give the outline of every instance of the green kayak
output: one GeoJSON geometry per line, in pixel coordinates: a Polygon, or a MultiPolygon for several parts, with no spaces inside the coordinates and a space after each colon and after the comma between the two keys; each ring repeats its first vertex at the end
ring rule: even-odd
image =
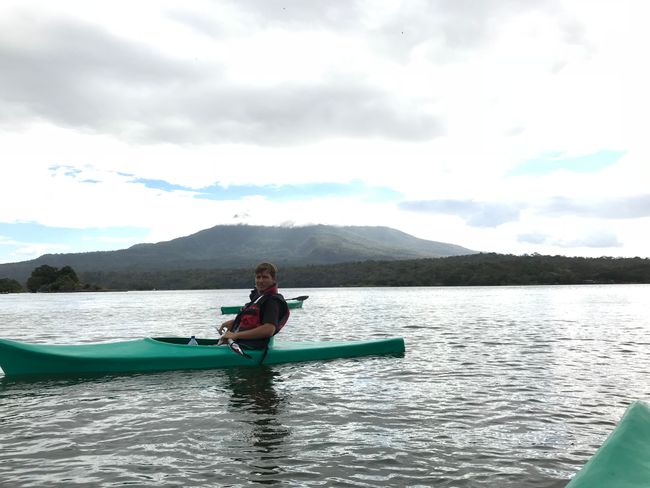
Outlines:
{"type": "MultiPolygon", "coordinates": [[[[221,306],[221,313],[225,315],[226,314],[237,314],[244,306],[236,305],[238,306],[221,306]]],[[[286,302],[290,310],[291,309],[297,309],[302,308],[303,304],[303,300],[287,300],[286,302]]]]}
{"type": "Polygon", "coordinates": [[[629,407],[617,426],[611,433],[602,445],[565,488],[646,488],[650,486],[650,406],[638,400],[629,407]]]}
{"type": "Polygon", "coordinates": [[[249,358],[237,354],[226,346],[215,346],[219,339],[197,339],[199,345],[187,345],[189,338],[171,337],[167,338],[150,338],[112,343],[65,345],[28,344],[0,338],[0,366],[8,378],[39,376],[88,375],[97,374],[159,371],[170,370],[223,368],[241,366],[256,366],[262,363],[266,365],[374,355],[401,354],[405,349],[403,337],[361,341],[333,341],[284,343],[270,344],[266,357],[261,350],[247,350],[249,358]]]}

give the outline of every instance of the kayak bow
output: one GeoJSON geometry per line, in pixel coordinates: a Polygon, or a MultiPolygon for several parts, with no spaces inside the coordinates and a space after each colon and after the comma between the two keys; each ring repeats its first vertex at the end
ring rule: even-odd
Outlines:
{"type": "MultiPolygon", "coordinates": [[[[243,306],[238,305],[236,306],[224,306],[220,307],[222,315],[233,314],[237,314],[242,310],[243,306]]],[[[289,299],[285,301],[290,309],[301,309],[303,306],[303,301],[295,299],[289,299]]]]}
{"type": "Polygon", "coordinates": [[[638,400],[629,407],[618,424],[601,446],[565,488],[644,488],[650,486],[650,406],[638,400]]]}
{"type": "MultiPolygon", "coordinates": [[[[293,298],[287,298],[286,301],[290,309],[298,308],[302,308],[302,303],[309,298],[309,294],[293,298]]],[[[227,306],[221,307],[221,315],[233,315],[239,313],[244,306],[242,305],[231,305],[227,306]]]]}
{"type": "Polygon", "coordinates": [[[270,345],[265,358],[263,350],[247,350],[250,359],[232,352],[229,347],[215,347],[219,339],[197,339],[199,345],[187,345],[188,338],[170,337],[166,338],[150,338],[110,343],[67,345],[32,344],[0,339],[0,366],[8,378],[39,376],[87,375],[113,373],[142,372],[188,369],[208,369],[258,365],[263,361],[265,365],[387,354],[402,354],[405,349],[403,337],[361,341],[282,342],[270,345]]]}

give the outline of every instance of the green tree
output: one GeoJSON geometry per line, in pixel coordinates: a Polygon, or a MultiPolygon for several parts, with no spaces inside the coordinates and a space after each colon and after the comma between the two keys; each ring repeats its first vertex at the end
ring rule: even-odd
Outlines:
{"type": "Polygon", "coordinates": [[[65,292],[76,291],[82,288],[80,281],[75,271],[69,266],[65,266],[60,269],[46,265],[42,265],[34,270],[27,282],[27,287],[30,292],[65,292]]]}
{"type": "Polygon", "coordinates": [[[77,274],[70,266],[66,265],[58,271],[58,278],[64,277],[69,277],[73,282],[78,283],[80,281],[77,275],[77,274]]]}
{"type": "Polygon", "coordinates": [[[0,293],[14,293],[23,292],[24,290],[21,284],[17,281],[13,279],[7,278],[0,278],[0,293]]]}
{"type": "Polygon", "coordinates": [[[27,281],[27,287],[30,292],[40,291],[44,287],[48,286],[56,280],[58,269],[48,265],[43,265],[34,269],[30,277],[27,281]]]}

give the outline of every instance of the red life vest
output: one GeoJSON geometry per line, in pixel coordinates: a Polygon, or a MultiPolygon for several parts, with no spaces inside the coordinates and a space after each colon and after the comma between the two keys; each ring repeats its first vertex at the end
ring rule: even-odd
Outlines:
{"type": "Polygon", "coordinates": [[[284,326],[289,319],[290,313],[288,306],[283,296],[278,293],[277,284],[268,289],[255,300],[245,305],[235,319],[235,324],[238,324],[238,330],[242,331],[254,329],[262,324],[262,309],[265,303],[269,300],[278,300],[280,303],[280,313],[279,322],[273,335],[277,334],[284,326]]]}

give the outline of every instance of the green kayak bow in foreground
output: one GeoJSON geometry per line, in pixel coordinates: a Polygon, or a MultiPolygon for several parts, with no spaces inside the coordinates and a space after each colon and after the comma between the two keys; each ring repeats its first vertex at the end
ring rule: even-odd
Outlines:
{"type": "Polygon", "coordinates": [[[602,445],[565,488],[645,488],[650,487],[650,406],[638,400],[629,407],[617,426],[602,445]]]}
{"type": "Polygon", "coordinates": [[[218,339],[197,339],[199,345],[187,345],[188,338],[170,337],[166,338],[150,338],[110,343],[67,345],[32,344],[0,339],[0,366],[8,378],[43,376],[85,375],[142,372],[188,369],[204,369],[265,365],[356,357],[372,355],[401,354],[405,349],[403,337],[361,341],[280,342],[271,344],[266,353],[261,350],[246,350],[250,358],[236,354],[226,346],[216,346],[218,339]]]}

